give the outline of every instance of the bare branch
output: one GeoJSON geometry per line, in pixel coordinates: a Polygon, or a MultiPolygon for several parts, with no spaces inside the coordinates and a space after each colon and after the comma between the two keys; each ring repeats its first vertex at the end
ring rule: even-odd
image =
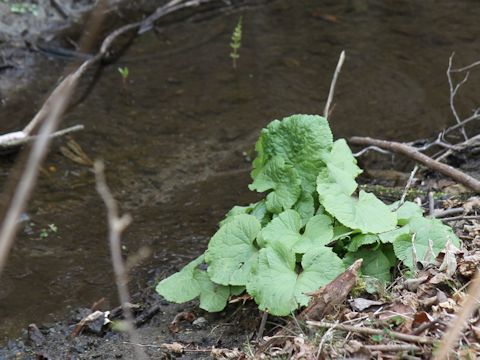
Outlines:
{"type": "MultiPolygon", "coordinates": [[[[130,223],[132,218],[127,214],[119,216],[118,206],[106,183],[104,171],[104,164],[100,161],[95,161],[94,166],[97,191],[104,202],[107,209],[107,215],[109,231],[109,239],[110,249],[117,288],[121,305],[126,322],[126,330],[130,337],[130,341],[135,344],[139,344],[139,336],[135,330],[134,319],[130,306],[130,296],[128,290],[128,275],[123,260],[121,250],[121,234],[130,223]]],[[[146,359],[145,353],[141,347],[136,345],[135,348],[137,359],[146,359]]]]}
{"type": "Polygon", "coordinates": [[[467,71],[479,65],[480,65],[480,61],[477,61],[473,63],[464,67],[455,69],[451,69],[450,71],[453,72],[462,72],[467,71]]]}
{"type": "MultiPolygon", "coordinates": [[[[451,74],[452,64],[454,53],[452,53],[449,59],[449,63],[448,68],[446,73],[449,85],[450,93],[450,107],[453,114],[458,125],[462,122],[459,116],[454,104],[454,99],[459,88],[467,81],[469,75],[468,71],[467,73],[462,81],[454,86],[453,81],[451,74]]],[[[469,139],[468,138],[464,126],[461,126],[461,132],[465,140],[469,139]]]]}
{"type": "Polygon", "coordinates": [[[340,55],[339,58],[334,74],[331,84],[327,100],[324,111],[324,118],[328,118],[330,114],[329,113],[330,108],[333,98],[337,80],[345,59],[345,51],[343,50],[340,55]]]}

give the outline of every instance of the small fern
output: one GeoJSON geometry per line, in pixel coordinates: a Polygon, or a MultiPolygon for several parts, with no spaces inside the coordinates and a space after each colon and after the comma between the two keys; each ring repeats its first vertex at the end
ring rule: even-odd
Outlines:
{"type": "Polygon", "coordinates": [[[235,70],[237,67],[237,59],[240,57],[239,52],[239,48],[241,47],[242,33],[242,17],[241,15],[236,26],[232,34],[230,46],[232,49],[232,53],[231,51],[230,56],[232,59],[232,65],[235,70]]]}

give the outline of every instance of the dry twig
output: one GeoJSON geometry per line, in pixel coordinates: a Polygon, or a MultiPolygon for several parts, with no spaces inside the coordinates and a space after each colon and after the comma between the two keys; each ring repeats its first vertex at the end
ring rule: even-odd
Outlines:
{"type": "Polygon", "coordinates": [[[345,52],[346,51],[342,50],[341,54],[340,54],[336,69],[333,76],[328,96],[324,111],[324,118],[328,118],[330,114],[330,109],[331,103],[333,99],[335,89],[337,80],[345,59],[345,52]]]}
{"type": "MultiPolygon", "coordinates": [[[[134,326],[134,318],[130,306],[130,296],[128,290],[128,275],[122,258],[121,247],[121,234],[130,223],[132,218],[127,213],[120,217],[117,204],[110,191],[105,180],[104,167],[103,162],[97,161],[94,164],[97,191],[104,202],[107,209],[107,213],[109,233],[109,241],[112,260],[116,283],[120,301],[126,322],[126,329],[132,342],[138,345],[139,339],[134,326]]],[[[145,354],[141,347],[135,345],[136,359],[146,359],[145,354]]]]}
{"type": "Polygon", "coordinates": [[[359,333],[369,335],[387,335],[392,338],[393,338],[407,342],[411,342],[421,344],[432,344],[434,341],[434,339],[426,337],[419,336],[406,334],[389,330],[387,332],[384,330],[356,326],[340,324],[324,322],[320,321],[306,321],[307,325],[319,327],[324,328],[333,328],[344,331],[351,332],[359,333]]]}

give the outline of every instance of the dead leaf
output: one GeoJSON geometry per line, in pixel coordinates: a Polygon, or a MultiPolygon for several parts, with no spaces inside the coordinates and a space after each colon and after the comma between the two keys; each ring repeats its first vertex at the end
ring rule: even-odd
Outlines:
{"type": "Polygon", "coordinates": [[[353,310],[361,312],[373,306],[379,306],[384,305],[384,302],[379,301],[375,301],[363,298],[357,298],[350,300],[349,303],[353,310]]]}
{"type": "Polygon", "coordinates": [[[480,197],[477,196],[469,198],[463,205],[465,215],[466,214],[470,213],[474,208],[480,208],[480,197]]]}
{"type": "Polygon", "coordinates": [[[442,263],[439,268],[439,271],[445,271],[447,276],[450,278],[455,274],[457,267],[456,255],[459,251],[459,249],[454,246],[451,241],[449,237],[448,239],[445,248],[444,253],[445,253],[443,262],[442,263]]]}
{"type": "Polygon", "coordinates": [[[177,342],[173,342],[175,343],[169,344],[165,343],[160,345],[161,347],[162,348],[167,351],[178,354],[182,354],[184,351],[185,347],[181,344],[177,342]]]}
{"type": "Polygon", "coordinates": [[[406,289],[410,291],[416,291],[420,285],[424,283],[428,280],[429,276],[428,275],[424,275],[424,276],[419,277],[405,280],[404,284],[403,284],[405,288],[406,289]]]}
{"type": "Polygon", "coordinates": [[[480,264],[480,251],[478,251],[472,254],[464,255],[464,257],[459,260],[458,268],[458,272],[463,276],[467,278],[472,278],[475,273],[479,264],[480,264]]]}
{"type": "Polygon", "coordinates": [[[232,349],[218,349],[214,347],[213,347],[211,351],[211,354],[214,359],[224,360],[225,359],[241,359],[245,358],[245,353],[241,351],[236,348],[232,349]]]}
{"type": "Polygon", "coordinates": [[[424,323],[428,322],[432,322],[434,319],[431,315],[424,311],[423,311],[416,313],[414,317],[413,325],[417,327],[418,326],[424,323]]]}

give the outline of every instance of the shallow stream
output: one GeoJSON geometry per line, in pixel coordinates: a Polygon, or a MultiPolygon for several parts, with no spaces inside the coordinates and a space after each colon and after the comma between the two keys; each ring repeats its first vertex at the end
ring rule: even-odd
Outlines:
{"type": "MultiPolygon", "coordinates": [[[[295,113],[322,113],[332,75],[340,52],[345,48],[347,57],[338,83],[331,123],[335,137],[366,135],[388,139],[411,140],[433,135],[453,122],[449,106],[448,84],[445,74],[450,54],[456,52],[455,62],[459,67],[479,59],[480,9],[476,1],[440,2],[431,0],[390,2],[375,0],[314,1],[310,0],[279,0],[238,13],[173,23],[137,38],[118,62],[105,67],[91,92],[66,118],[63,125],[85,124],[85,130],[73,137],[89,157],[105,159],[109,183],[124,211],[130,213],[134,220],[124,236],[125,254],[134,254],[141,246],[149,246],[153,255],[134,272],[132,287],[141,288],[153,271],[163,274],[197,256],[203,251],[218,222],[231,206],[253,202],[257,196],[248,191],[250,158],[259,130],[271,120],[295,113]],[[231,33],[242,13],[243,17],[243,38],[237,70],[232,69],[229,44],[231,33]],[[130,75],[124,85],[117,67],[128,67],[130,75]]],[[[87,307],[106,296],[106,309],[117,304],[109,255],[104,207],[95,192],[93,175],[89,168],[66,159],[58,150],[68,139],[56,140],[42,171],[40,180],[0,284],[0,338],[14,337],[29,324],[53,321],[77,306],[87,307]]],[[[57,59],[45,59],[37,65],[37,76],[29,88],[0,108],[0,131],[9,131],[20,128],[29,121],[59,77],[64,63],[57,59]]],[[[480,68],[459,93],[459,109],[467,115],[479,102],[480,68]]],[[[0,176],[3,183],[9,173],[15,157],[0,158],[0,176]]]]}

